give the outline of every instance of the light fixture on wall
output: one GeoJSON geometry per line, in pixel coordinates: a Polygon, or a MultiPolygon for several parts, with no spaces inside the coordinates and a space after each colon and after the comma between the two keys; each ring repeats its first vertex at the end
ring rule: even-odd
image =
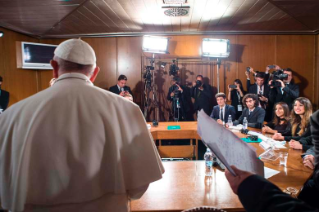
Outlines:
{"type": "Polygon", "coordinates": [[[143,43],[142,50],[145,52],[147,52],[164,54],[170,53],[168,51],[168,46],[169,38],[165,37],[149,36],[147,35],[143,37],[143,43]]]}
{"type": "Polygon", "coordinates": [[[3,37],[4,36],[4,32],[2,31],[0,31],[0,37],[3,37]]]}
{"type": "Polygon", "coordinates": [[[219,77],[219,70],[221,63],[221,58],[225,58],[229,57],[230,51],[230,41],[227,39],[220,39],[204,38],[202,42],[202,56],[216,58],[217,62],[217,89],[219,93],[220,88],[219,77]]]}

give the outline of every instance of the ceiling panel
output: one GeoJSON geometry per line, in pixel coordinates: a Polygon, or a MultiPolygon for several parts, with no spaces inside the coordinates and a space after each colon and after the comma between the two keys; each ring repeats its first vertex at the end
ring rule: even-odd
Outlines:
{"type": "Polygon", "coordinates": [[[101,35],[134,35],[158,33],[163,34],[182,34],[233,33],[314,33],[319,33],[319,0],[205,0],[189,0],[182,6],[190,6],[189,12],[186,16],[170,17],[165,15],[162,6],[173,6],[171,5],[165,5],[162,0],[0,0],[0,26],[27,34],[39,37],[63,37],[101,35]]]}

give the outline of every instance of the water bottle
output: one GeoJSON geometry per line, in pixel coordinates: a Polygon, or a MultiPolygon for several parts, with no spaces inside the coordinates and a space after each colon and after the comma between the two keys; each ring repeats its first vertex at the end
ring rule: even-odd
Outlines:
{"type": "Polygon", "coordinates": [[[233,116],[229,115],[227,124],[228,124],[229,127],[233,126],[232,117],[233,116]]]}
{"type": "Polygon", "coordinates": [[[213,155],[209,148],[208,147],[204,155],[205,165],[205,176],[212,176],[212,171],[213,159],[213,155]]]}
{"type": "Polygon", "coordinates": [[[248,122],[246,117],[244,117],[243,124],[243,129],[246,130],[248,129],[248,122]]]}

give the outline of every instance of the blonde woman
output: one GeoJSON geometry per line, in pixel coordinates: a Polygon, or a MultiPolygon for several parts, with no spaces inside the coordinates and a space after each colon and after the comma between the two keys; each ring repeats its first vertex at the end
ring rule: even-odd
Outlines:
{"type": "Polygon", "coordinates": [[[302,144],[298,141],[303,138],[309,137],[310,135],[310,118],[312,114],[312,105],[309,99],[308,99],[304,97],[298,97],[294,102],[293,106],[293,110],[291,113],[291,124],[292,128],[291,132],[292,136],[284,136],[280,133],[276,133],[273,137],[273,139],[278,140],[283,140],[290,141],[290,147],[296,149],[302,149],[302,144]]]}

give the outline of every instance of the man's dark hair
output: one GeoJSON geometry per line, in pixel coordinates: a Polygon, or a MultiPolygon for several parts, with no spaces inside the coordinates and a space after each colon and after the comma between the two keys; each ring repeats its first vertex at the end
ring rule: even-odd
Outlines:
{"type": "Polygon", "coordinates": [[[256,78],[263,78],[264,79],[265,78],[265,74],[263,72],[259,72],[256,74],[256,78]]]}
{"type": "Polygon", "coordinates": [[[243,98],[242,102],[245,108],[246,106],[247,108],[246,101],[249,97],[250,98],[254,100],[255,102],[254,106],[257,107],[259,106],[259,100],[257,95],[255,94],[248,93],[250,94],[246,94],[243,98]]]}
{"type": "Polygon", "coordinates": [[[294,71],[290,68],[285,68],[287,69],[283,69],[283,71],[287,71],[292,73],[292,75],[294,71]]]}
{"type": "Polygon", "coordinates": [[[125,75],[121,75],[118,77],[118,81],[123,80],[127,81],[127,77],[125,75]]]}
{"type": "Polygon", "coordinates": [[[221,92],[222,93],[217,93],[215,96],[216,100],[218,97],[224,97],[222,98],[226,99],[226,95],[225,94],[221,92]]]}
{"type": "Polygon", "coordinates": [[[201,77],[203,79],[204,79],[203,75],[197,75],[196,78],[201,77]]]}
{"type": "Polygon", "coordinates": [[[3,82],[3,79],[1,75],[0,78],[0,82],[3,82]]]}

